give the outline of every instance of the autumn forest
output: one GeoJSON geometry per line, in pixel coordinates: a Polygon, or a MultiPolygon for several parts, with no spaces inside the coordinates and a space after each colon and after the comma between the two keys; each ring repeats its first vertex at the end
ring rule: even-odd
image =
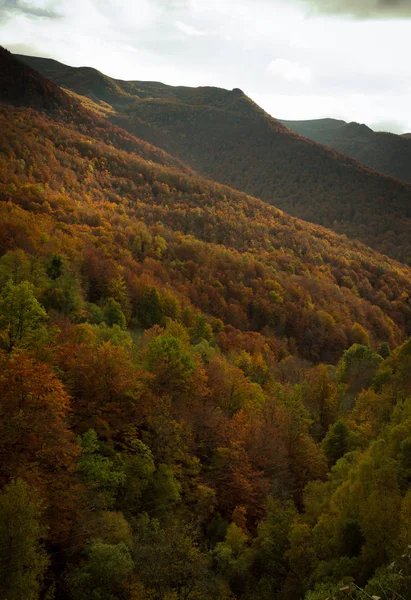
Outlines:
{"type": "Polygon", "coordinates": [[[407,600],[411,592],[411,187],[293,133],[261,110],[239,90],[175,88],[139,82],[117,82],[100,73],[13,55],[0,47],[0,598],[6,600],[325,600],[333,598],[407,600]]]}

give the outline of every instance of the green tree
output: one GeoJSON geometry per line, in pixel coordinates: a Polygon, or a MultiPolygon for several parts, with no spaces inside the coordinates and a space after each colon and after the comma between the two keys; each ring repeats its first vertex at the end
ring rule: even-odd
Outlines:
{"type": "Polygon", "coordinates": [[[256,593],[256,598],[266,599],[277,598],[276,594],[283,587],[288,571],[287,553],[290,549],[290,532],[297,513],[292,502],[282,502],[271,497],[268,501],[266,518],[258,525],[258,533],[254,543],[254,550],[255,554],[252,570],[256,579],[254,586],[256,593]]]}
{"type": "Polygon", "coordinates": [[[301,597],[304,590],[306,590],[312,573],[316,565],[317,557],[314,548],[311,529],[307,524],[295,521],[291,528],[289,536],[290,548],[287,554],[288,562],[288,570],[287,579],[284,590],[288,592],[284,597],[301,597]]]}
{"type": "Polygon", "coordinates": [[[181,484],[176,479],[172,470],[168,465],[160,464],[151,478],[146,494],[147,502],[146,508],[148,513],[152,513],[159,517],[163,514],[167,514],[180,499],[181,484]]]}
{"type": "Polygon", "coordinates": [[[213,331],[211,327],[207,322],[207,318],[203,315],[199,315],[196,319],[195,325],[191,332],[191,344],[197,344],[202,340],[211,341],[213,338],[213,331]]]}
{"type": "Polygon", "coordinates": [[[329,462],[330,466],[334,465],[337,461],[354,448],[356,439],[355,434],[349,430],[343,421],[338,421],[330,427],[322,443],[323,450],[329,462]]]}
{"type": "Polygon", "coordinates": [[[53,279],[42,295],[41,299],[44,305],[48,310],[52,309],[60,312],[67,316],[79,310],[83,304],[83,300],[79,282],[76,278],[73,273],[65,272],[60,277],[53,279]]]}
{"type": "Polygon", "coordinates": [[[146,329],[151,327],[156,324],[162,324],[164,319],[164,313],[158,289],[152,286],[144,289],[140,300],[135,307],[135,315],[142,326],[146,329]]]}
{"type": "Polygon", "coordinates": [[[120,485],[124,484],[126,478],[123,468],[123,464],[115,464],[115,460],[111,460],[99,452],[99,444],[96,432],[91,429],[78,439],[82,452],[78,460],[78,470],[82,479],[87,486],[87,492],[90,498],[94,497],[94,503],[101,501],[104,507],[110,507],[114,504],[117,491],[120,485]]]}
{"type": "Polygon", "coordinates": [[[142,515],[136,523],[133,556],[138,574],[143,583],[154,592],[152,597],[161,599],[170,598],[189,600],[205,600],[222,598],[217,581],[211,570],[209,557],[201,550],[196,542],[192,528],[181,522],[171,522],[165,530],[161,528],[157,519],[151,519],[146,515],[142,515]]]}
{"type": "Polygon", "coordinates": [[[48,276],[53,280],[58,279],[63,274],[64,270],[64,257],[57,253],[53,253],[49,258],[46,264],[46,271],[48,276]]]}
{"type": "Polygon", "coordinates": [[[7,281],[11,280],[13,284],[18,284],[24,281],[28,281],[34,285],[37,289],[42,288],[46,281],[46,277],[43,266],[40,260],[33,256],[19,249],[9,251],[0,258],[0,289],[7,281]]]}
{"type": "Polygon", "coordinates": [[[196,366],[195,362],[183,345],[180,340],[169,334],[155,337],[148,345],[145,356],[145,366],[154,376],[154,386],[161,391],[167,391],[171,393],[180,391],[185,391],[191,379],[196,366]]]}
{"type": "Polygon", "coordinates": [[[231,523],[227,528],[224,541],[217,544],[214,550],[214,554],[217,564],[219,572],[221,572],[225,579],[229,581],[231,589],[235,591],[243,589],[246,585],[247,578],[253,557],[253,553],[248,544],[249,541],[248,536],[243,529],[234,523],[231,523]]]}
{"type": "Polygon", "coordinates": [[[114,298],[110,297],[107,301],[104,308],[103,313],[105,322],[111,327],[118,325],[122,329],[126,329],[126,319],[122,310],[120,303],[115,300],[114,298]]]}
{"type": "Polygon", "coordinates": [[[6,486],[0,496],[0,597],[5,600],[37,600],[40,596],[43,577],[48,565],[48,558],[43,548],[42,541],[45,531],[41,524],[42,511],[40,502],[36,495],[26,484],[23,480],[17,479],[6,486]]]}
{"type": "Polygon", "coordinates": [[[338,374],[341,382],[346,384],[346,394],[345,409],[351,410],[353,402],[353,398],[362,390],[368,388],[371,384],[383,360],[381,356],[365,345],[355,344],[345,351],[338,368],[338,374]]]}
{"type": "Polygon", "coordinates": [[[10,351],[18,344],[24,342],[41,324],[47,317],[46,311],[36,299],[34,293],[34,286],[26,281],[16,285],[9,281],[4,287],[0,297],[0,327],[5,330],[5,341],[6,349],[10,351]]]}
{"type": "Polygon", "coordinates": [[[134,565],[129,549],[125,543],[111,544],[98,540],[92,540],[86,548],[86,559],[84,563],[68,575],[68,586],[72,600],[121,600],[126,597],[127,584],[130,580],[134,565]]]}
{"type": "Polygon", "coordinates": [[[384,343],[381,343],[378,350],[378,354],[384,359],[386,359],[390,356],[391,352],[391,350],[389,344],[386,342],[382,342],[384,343]]]}
{"type": "Polygon", "coordinates": [[[123,453],[125,480],[120,489],[119,500],[124,509],[133,512],[138,510],[143,492],[147,489],[155,471],[155,466],[153,456],[151,451],[140,439],[135,439],[130,442],[127,453],[123,453]]]}

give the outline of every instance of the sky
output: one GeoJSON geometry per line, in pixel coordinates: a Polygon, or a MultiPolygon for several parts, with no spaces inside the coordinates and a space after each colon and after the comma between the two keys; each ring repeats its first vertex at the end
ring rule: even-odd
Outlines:
{"type": "Polygon", "coordinates": [[[121,79],[160,81],[167,84],[192,86],[211,85],[228,89],[239,88],[275,118],[299,120],[329,117],[365,123],[375,129],[402,133],[411,131],[411,0],[55,0],[0,0],[0,44],[13,52],[53,58],[71,66],[92,66],[106,74],[121,79]]]}

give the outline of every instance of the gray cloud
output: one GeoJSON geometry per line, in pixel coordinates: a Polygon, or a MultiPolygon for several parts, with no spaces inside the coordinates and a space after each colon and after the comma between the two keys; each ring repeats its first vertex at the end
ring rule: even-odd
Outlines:
{"type": "Polygon", "coordinates": [[[411,0],[301,0],[306,4],[310,6],[315,12],[338,15],[346,15],[358,18],[411,18],[411,0]]]}
{"type": "Polygon", "coordinates": [[[55,10],[51,9],[42,8],[21,0],[0,0],[0,21],[7,20],[15,15],[22,14],[32,18],[46,18],[51,19],[58,18],[60,15],[55,10]]]}

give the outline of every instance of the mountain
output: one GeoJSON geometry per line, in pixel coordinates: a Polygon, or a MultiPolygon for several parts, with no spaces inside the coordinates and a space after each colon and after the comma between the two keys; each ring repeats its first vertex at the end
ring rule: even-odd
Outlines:
{"type": "Polygon", "coordinates": [[[295,134],[260,108],[239,89],[229,91],[216,88],[192,88],[167,86],[159,83],[113,80],[95,70],[69,67],[48,59],[20,57],[59,85],[70,89],[79,94],[84,94],[102,106],[110,105],[111,109],[106,115],[107,119],[147,141],[178,157],[200,174],[258,197],[295,216],[320,224],[357,239],[382,252],[406,263],[411,263],[411,186],[381,175],[347,157],[295,134]]]}
{"type": "MultiPolygon", "coordinates": [[[[3,111],[2,137],[4,162],[2,168],[2,199],[36,213],[39,220],[44,211],[48,218],[68,220],[72,231],[92,223],[98,233],[103,223],[110,223],[114,238],[126,242],[123,231],[130,219],[144,220],[145,226],[155,227],[157,222],[170,229],[164,238],[178,240],[177,232],[198,238],[191,251],[201,263],[192,293],[198,308],[207,312],[211,310],[210,298],[219,290],[227,296],[213,307],[214,315],[236,327],[263,330],[270,327],[282,338],[293,338],[304,357],[316,360],[329,353],[329,360],[354,340],[351,330],[357,321],[377,343],[387,341],[391,344],[398,343],[409,330],[409,304],[404,292],[409,286],[409,270],[356,243],[320,227],[297,220],[261,201],[199,177],[183,167],[179,169],[171,157],[154,149],[84,108],[82,114],[29,114],[21,122],[18,110],[7,107],[3,111]],[[216,255],[215,269],[226,269],[217,258],[221,244],[228,253],[230,267],[242,272],[249,258],[261,264],[261,273],[248,291],[230,282],[211,283],[209,257],[216,255]],[[22,157],[19,140],[24,140],[35,160],[24,154],[24,167],[12,160],[13,155],[22,157]],[[293,285],[303,286],[305,300],[293,302],[293,285]],[[270,305],[270,298],[278,282],[278,305],[270,305]],[[276,271],[281,280],[266,285],[276,271]],[[326,326],[326,313],[331,315],[330,327],[326,326]],[[322,331],[321,335],[313,334],[317,327],[322,331]],[[259,300],[251,297],[258,293],[259,300]],[[327,338],[335,336],[333,343],[327,338]]],[[[178,250],[168,258],[164,283],[187,277],[185,262],[177,259],[178,250]]],[[[224,97],[227,103],[250,102],[239,92],[234,94],[227,92],[224,97]]],[[[221,91],[207,90],[204,94],[215,95],[221,103],[221,91]]],[[[129,252],[130,239],[121,252],[129,252]]],[[[105,250],[108,254],[112,242],[107,241],[105,250]]],[[[155,277],[163,279],[160,271],[155,277]]]]}
{"type": "Polygon", "coordinates": [[[0,46],[0,102],[29,106],[40,109],[54,109],[61,108],[68,109],[74,102],[54,83],[42,76],[24,62],[16,58],[9,52],[0,46]]]}
{"type": "MultiPolygon", "coordinates": [[[[58,89],[29,69],[26,88],[21,64],[6,52],[5,85],[0,110],[0,597],[18,600],[52,598],[56,600],[184,598],[188,600],[322,600],[339,596],[407,598],[410,587],[411,425],[411,269],[355,240],[288,215],[266,202],[200,176],[178,159],[110,123],[114,108],[105,101],[58,89]],[[45,87],[57,100],[39,103],[45,87]]],[[[240,91],[180,89],[186,101],[218,104],[230,123],[245,111],[258,111],[240,91]]]]}
{"type": "Polygon", "coordinates": [[[348,123],[344,121],[331,119],[319,119],[304,121],[280,121],[287,127],[298,134],[330,147],[357,160],[367,166],[386,175],[406,182],[411,183],[411,143],[409,134],[399,135],[383,132],[375,132],[364,124],[348,123]]]}

